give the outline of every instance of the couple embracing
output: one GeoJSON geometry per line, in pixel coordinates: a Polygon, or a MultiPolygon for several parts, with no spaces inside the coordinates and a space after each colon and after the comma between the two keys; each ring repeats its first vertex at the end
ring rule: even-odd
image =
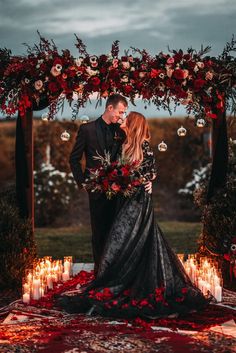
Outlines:
{"type": "Polygon", "coordinates": [[[116,196],[109,200],[104,193],[89,192],[89,198],[92,232],[92,241],[95,279],[81,288],[79,292],[72,296],[63,295],[60,299],[60,304],[69,312],[86,312],[111,317],[132,318],[136,317],[151,318],[183,314],[200,309],[206,305],[209,301],[190,280],[177,256],[172,250],[165,239],[161,230],[155,221],[151,194],[152,182],[156,177],[156,171],[154,155],[149,143],[150,139],[150,134],[147,122],[144,116],[137,112],[131,112],[125,119],[125,115],[128,105],[127,100],[119,94],[112,94],[107,100],[104,114],[96,120],[88,124],[81,124],[70,159],[70,164],[77,186],[82,187],[90,169],[98,167],[99,161],[93,158],[97,153],[102,156],[108,151],[112,161],[116,161],[120,156],[130,163],[137,162],[144,181],[130,197],[116,196]],[[81,160],[85,153],[86,165],[85,171],[82,170],[81,160]]]}

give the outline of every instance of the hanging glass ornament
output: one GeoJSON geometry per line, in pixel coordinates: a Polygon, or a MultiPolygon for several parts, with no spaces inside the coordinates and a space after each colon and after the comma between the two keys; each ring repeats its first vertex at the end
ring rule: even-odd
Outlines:
{"type": "Polygon", "coordinates": [[[49,119],[49,114],[46,112],[45,112],[41,115],[41,119],[44,121],[48,121],[49,119]]]}
{"type": "Polygon", "coordinates": [[[167,149],[167,144],[163,141],[159,144],[158,145],[158,150],[161,152],[165,152],[167,149]]]}
{"type": "Polygon", "coordinates": [[[80,121],[83,123],[88,123],[89,119],[90,118],[86,115],[82,115],[80,118],[80,121]]]}
{"type": "Polygon", "coordinates": [[[198,120],[197,118],[196,125],[197,127],[201,128],[205,126],[206,124],[206,123],[205,119],[201,118],[199,118],[198,120]]]}
{"type": "Polygon", "coordinates": [[[65,130],[61,135],[61,140],[64,141],[69,141],[70,137],[70,134],[65,130]]]}
{"type": "Polygon", "coordinates": [[[177,131],[178,136],[182,137],[186,136],[187,131],[182,125],[177,131]]]}

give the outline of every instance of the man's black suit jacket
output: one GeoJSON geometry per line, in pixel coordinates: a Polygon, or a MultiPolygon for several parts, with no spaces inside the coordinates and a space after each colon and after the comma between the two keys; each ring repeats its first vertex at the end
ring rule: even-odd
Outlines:
{"type": "MultiPolygon", "coordinates": [[[[76,141],[71,153],[70,158],[70,162],[71,170],[73,174],[75,180],[80,187],[84,181],[88,173],[87,173],[89,168],[94,168],[98,166],[100,162],[92,158],[98,153],[104,157],[105,147],[104,135],[103,133],[101,124],[99,122],[101,117],[96,120],[80,126],[77,136],[76,141]],[[85,152],[86,163],[86,167],[85,172],[83,172],[81,162],[82,157],[85,152]]],[[[111,160],[115,160],[119,151],[120,147],[125,139],[125,132],[121,129],[119,124],[114,124],[115,136],[114,136],[111,154],[111,160]]]]}

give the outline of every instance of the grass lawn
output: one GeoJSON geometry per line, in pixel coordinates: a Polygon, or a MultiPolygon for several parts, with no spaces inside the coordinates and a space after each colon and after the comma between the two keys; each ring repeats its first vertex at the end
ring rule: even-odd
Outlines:
{"type": "MultiPolygon", "coordinates": [[[[72,227],[66,228],[36,228],[35,235],[39,258],[48,255],[61,259],[65,256],[73,255],[74,261],[81,262],[92,262],[91,235],[90,228],[72,227]]],[[[160,226],[173,249],[178,253],[194,253],[197,249],[197,239],[199,236],[201,229],[201,224],[197,223],[173,222],[159,222],[159,226],[160,226]]]]}

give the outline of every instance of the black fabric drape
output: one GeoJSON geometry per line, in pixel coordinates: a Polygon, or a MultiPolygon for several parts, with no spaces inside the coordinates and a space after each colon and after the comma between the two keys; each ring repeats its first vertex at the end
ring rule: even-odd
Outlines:
{"type": "Polygon", "coordinates": [[[213,120],[212,135],[212,166],[211,175],[208,187],[207,201],[209,203],[215,191],[221,187],[223,187],[226,181],[227,174],[228,156],[228,144],[227,131],[226,116],[226,112],[218,114],[217,120],[213,120]]]}
{"type": "MultiPolygon", "coordinates": [[[[29,168],[27,161],[27,142],[24,137],[27,136],[25,129],[22,125],[22,117],[18,114],[16,125],[16,129],[15,152],[15,162],[16,184],[16,196],[19,209],[20,216],[23,218],[29,218],[29,207],[28,202],[27,191],[30,187],[29,178],[29,172],[28,168],[29,168]]],[[[44,96],[39,103],[33,102],[33,110],[38,111],[46,108],[49,104],[48,97],[44,96]]],[[[32,114],[29,110],[26,114],[32,114]]]]}
{"type": "Polygon", "coordinates": [[[27,218],[29,215],[29,211],[27,197],[27,189],[29,186],[28,169],[27,164],[26,149],[25,144],[24,131],[22,125],[22,121],[21,117],[18,112],[16,127],[16,131],[15,152],[15,161],[16,183],[16,194],[20,215],[23,218],[27,218]]]}

